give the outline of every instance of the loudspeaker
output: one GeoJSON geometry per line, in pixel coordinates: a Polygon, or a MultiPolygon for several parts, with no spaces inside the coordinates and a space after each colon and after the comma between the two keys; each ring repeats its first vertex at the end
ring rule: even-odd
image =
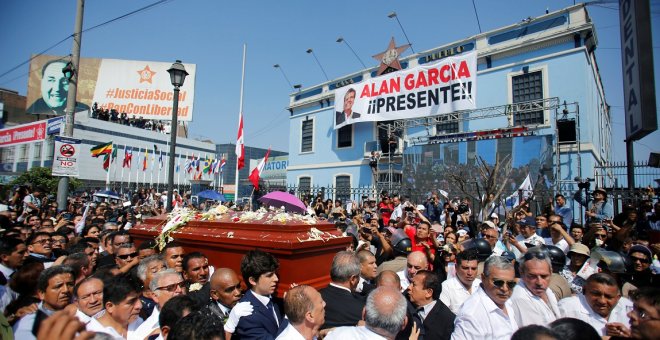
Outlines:
{"type": "Polygon", "coordinates": [[[656,168],[660,168],[660,153],[652,152],[650,152],[648,163],[648,166],[656,168]]]}
{"type": "Polygon", "coordinates": [[[566,119],[557,121],[558,137],[558,142],[566,143],[570,142],[575,143],[576,141],[576,123],[574,119],[566,119]]]}

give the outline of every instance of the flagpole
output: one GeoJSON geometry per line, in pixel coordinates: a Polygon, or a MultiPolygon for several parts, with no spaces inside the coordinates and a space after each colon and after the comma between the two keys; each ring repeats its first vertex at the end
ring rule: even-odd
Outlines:
{"type": "Polygon", "coordinates": [[[178,159],[177,170],[177,188],[179,192],[181,192],[180,185],[180,175],[181,171],[180,164],[181,158],[181,154],[180,152],[178,159]]]}
{"type": "MultiPolygon", "coordinates": [[[[240,96],[239,113],[239,125],[243,112],[244,87],[245,74],[246,56],[246,44],[244,44],[243,49],[242,73],[241,82],[240,96]]],[[[236,166],[235,179],[235,188],[234,203],[238,202],[239,186],[239,179],[238,158],[237,154],[236,166]]],[[[244,137],[244,132],[243,135],[244,137]]]]}
{"type": "MultiPolygon", "coordinates": [[[[128,169],[129,167],[128,174],[129,172],[128,178],[128,182],[127,187],[129,192],[131,191],[130,187],[131,183],[132,167],[132,148],[131,150],[131,158],[128,165],[129,165],[128,169]]],[[[126,154],[123,156],[126,157],[126,154]]]]}
{"type": "MultiPolygon", "coordinates": [[[[113,181],[113,182],[116,186],[116,173],[117,165],[115,164],[113,171],[113,177],[112,175],[113,181]]],[[[116,160],[117,158],[115,153],[115,157],[111,157],[113,156],[111,154],[110,162],[110,166],[112,166],[113,160],[113,158],[115,163],[118,161],[116,160]]],[[[113,155],[115,151],[114,145],[113,146],[113,155]]]]}
{"type": "Polygon", "coordinates": [[[126,156],[127,145],[125,145],[122,165],[121,176],[121,192],[123,195],[123,186],[124,168],[125,168],[123,163],[124,163],[126,156]]]}

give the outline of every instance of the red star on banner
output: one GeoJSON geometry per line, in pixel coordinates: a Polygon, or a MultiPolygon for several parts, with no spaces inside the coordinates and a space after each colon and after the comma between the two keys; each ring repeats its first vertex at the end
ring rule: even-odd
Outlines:
{"type": "Polygon", "coordinates": [[[410,47],[410,44],[408,44],[396,47],[395,41],[393,37],[392,37],[387,49],[384,52],[374,55],[373,58],[381,62],[380,66],[377,72],[377,75],[382,75],[382,74],[400,70],[402,69],[399,58],[404,51],[410,47]]]}
{"type": "Polygon", "coordinates": [[[140,83],[145,82],[152,84],[152,78],[157,73],[151,70],[150,69],[148,65],[143,69],[136,72],[140,75],[140,83]]]}

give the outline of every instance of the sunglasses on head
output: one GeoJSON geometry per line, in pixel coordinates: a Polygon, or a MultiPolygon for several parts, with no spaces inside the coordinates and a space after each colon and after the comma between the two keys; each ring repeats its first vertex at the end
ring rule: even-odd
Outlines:
{"type": "Polygon", "coordinates": [[[134,252],[132,253],[121,255],[117,255],[117,257],[123,260],[125,260],[129,258],[134,258],[138,256],[138,252],[134,252]]]}
{"type": "Polygon", "coordinates": [[[516,285],[517,284],[515,280],[511,281],[507,281],[498,279],[492,281],[493,285],[499,288],[503,288],[503,287],[506,283],[506,285],[511,291],[516,285]]]}
{"type": "Polygon", "coordinates": [[[534,251],[525,253],[524,258],[525,262],[526,261],[536,258],[537,259],[544,260],[547,258],[547,254],[544,252],[532,252],[534,251]]]}

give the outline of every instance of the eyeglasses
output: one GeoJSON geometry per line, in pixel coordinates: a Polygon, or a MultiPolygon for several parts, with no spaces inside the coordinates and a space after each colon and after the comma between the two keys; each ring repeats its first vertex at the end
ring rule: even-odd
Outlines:
{"type": "Polygon", "coordinates": [[[642,263],[648,263],[650,262],[649,259],[642,258],[633,256],[630,256],[630,258],[633,263],[638,261],[642,263]]]}
{"type": "Polygon", "coordinates": [[[175,292],[177,288],[177,287],[183,289],[185,286],[185,281],[179,281],[181,282],[171,284],[169,285],[156,288],[156,290],[165,290],[169,292],[175,292]]]}
{"type": "Polygon", "coordinates": [[[138,256],[138,252],[134,252],[132,253],[121,255],[117,255],[117,257],[123,260],[125,260],[129,258],[136,258],[138,256]]]}
{"type": "Polygon", "coordinates": [[[647,312],[643,310],[638,310],[640,309],[635,308],[635,306],[626,306],[626,310],[627,314],[632,312],[634,314],[639,318],[642,320],[651,320],[651,318],[647,312]]]}
{"type": "Polygon", "coordinates": [[[486,234],[484,234],[483,237],[489,239],[497,239],[497,236],[490,235],[486,234]]]}
{"type": "Polygon", "coordinates": [[[595,237],[600,239],[604,239],[607,238],[607,234],[595,234],[595,237]]]}
{"type": "Polygon", "coordinates": [[[44,245],[48,243],[52,243],[52,241],[49,237],[49,239],[42,239],[33,241],[31,244],[35,244],[38,243],[42,245],[44,245]]]}
{"type": "Polygon", "coordinates": [[[67,242],[66,240],[62,239],[58,239],[56,240],[55,239],[51,240],[51,243],[54,244],[66,244],[67,242]]]}
{"type": "Polygon", "coordinates": [[[536,259],[545,260],[547,257],[546,253],[544,252],[531,251],[526,253],[525,252],[524,259],[526,261],[536,258],[536,259]]]}
{"type": "Polygon", "coordinates": [[[517,284],[515,280],[511,281],[506,281],[497,279],[492,281],[493,285],[499,288],[503,288],[504,284],[505,286],[505,283],[509,290],[513,290],[516,285],[517,284]]]}

